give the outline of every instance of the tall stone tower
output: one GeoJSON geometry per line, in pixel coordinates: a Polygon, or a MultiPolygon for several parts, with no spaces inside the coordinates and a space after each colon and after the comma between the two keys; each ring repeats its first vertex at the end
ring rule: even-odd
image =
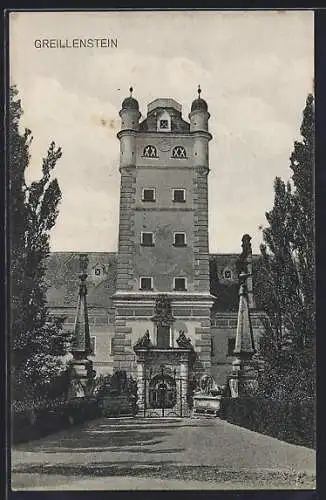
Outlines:
{"type": "Polygon", "coordinates": [[[212,137],[208,130],[209,114],[207,104],[198,91],[198,96],[192,103],[188,122],[183,119],[181,105],[172,98],[159,98],[148,104],[147,117],[140,123],[139,103],[133,96],[131,87],[129,96],[123,101],[120,113],[121,129],[117,136],[120,142],[120,167],[121,179],[117,290],[115,296],[115,319],[114,358],[115,368],[137,374],[137,361],[133,348],[137,340],[147,331],[154,349],[171,352],[178,347],[176,341],[181,331],[190,339],[197,355],[196,370],[209,373],[211,356],[210,311],[213,300],[210,294],[208,244],[208,202],[209,142],[212,137]],[[162,301],[169,305],[170,319],[164,322],[157,320],[157,304],[162,301]]]}

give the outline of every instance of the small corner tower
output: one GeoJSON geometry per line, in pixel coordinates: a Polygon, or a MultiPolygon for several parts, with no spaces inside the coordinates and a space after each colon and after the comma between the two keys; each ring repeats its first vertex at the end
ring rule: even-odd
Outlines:
{"type": "Polygon", "coordinates": [[[137,100],[132,95],[134,89],[130,86],[130,96],[124,99],[122,103],[122,107],[119,113],[121,120],[121,129],[118,135],[120,142],[120,167],[124,167],[135,166],[136,131],[139,129],[139,120],[141,115],[139,111],[139,105],[137,100]]]}

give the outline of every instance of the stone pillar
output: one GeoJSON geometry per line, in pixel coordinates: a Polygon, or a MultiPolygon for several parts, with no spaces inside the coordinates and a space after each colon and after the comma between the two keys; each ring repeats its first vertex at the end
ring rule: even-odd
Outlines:
{"type": "Polygon", "coordinates": [[[234,352],[235,359],[232,365],[232,373],[229,379],[229,385],[232,397],[237,397],[246,396],[254,394],[257,388],[257,372],[255,368],[255,364],[252,358],[256,351],[255,349],[253,333],[251,321],[249,302],[247,284],[247,279],[248,275],[242,272],[239,277],[240,285],[238,318],[236,340],[234,352]]]}
{"type": "Polygon", "coordinates": [[[133,165],[126,167],[120,167],[121,176],[120,187],[120,201],[119,224],[118,260],[117,267],[117,291],[129,291],[133,289],[133,271],[134,262],[133,258],[134,254],[134,213],[136,186],[136,169],[133,165]]]}
{"type": "Polygon", "coordinates": [[[86,271],[88,263],[88,256],[85,254],[80,254],[80,271],[81,269],[79,291],[73,338],[72,342],[71,351],[73,358],[70,362],[71,374],[69,397],[82,397],[88,394],[92,391],[92,381],[95,376],[92,361],[87,358],[91,351],[89,323],[88,319],[87,300],[86,271]]]}
{"type": "Polygon", "coordinates": [[[145,378],[146,374],[145,365],[145,361],[144,356],[142,356],[138,358],[137,363],[137,398],[138,412],[139,414],[143,414],[145,405],[145,378]]]}
{"type": "Polygon", "coordinates": [[[180,368],[179,375],[180,373],[179,392],[180,390],[179,397],[179,409],[180,415],[185,416],[189,416],[189,410],[187,398],[189,377],[188,354],[189,353],[181,354],[180,364],[180,368]]]}

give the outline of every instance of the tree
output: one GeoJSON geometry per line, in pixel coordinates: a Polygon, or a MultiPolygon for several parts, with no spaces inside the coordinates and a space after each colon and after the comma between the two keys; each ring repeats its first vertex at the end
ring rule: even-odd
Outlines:
{"type": "Polygon", "coordinates": [[[67,336],[62,330],[63,319],[51,317],[47,308],[45,275],[46,261],[50,250],[49,243],[50,231],[54,226],[58,213],[58,205],[61,199],[61,193],[57,179],[52,178],[52,172],[57,162],[61,157],[62,151],[52,142],[42,162],[42,174],[40,179],[27,185],[25,179],[25,174],[30,162],[30,147],[33,140],[30,129],[20,132],[20,120],[23,113],[17,89],[14,85],[10,90],[9,119],[9,199],[8,205],[9,227],[11,311],[10,332],[12,395],[15,400],[30,396],[45,394],[63,368],[61,357],[65,352],[67,336]]]}
{"type": "Polygon", "coordinates": [[[314,287],[315,272],[314,245],[314,194],[313,186],[314,150],[314,99],[310,93],[307,98],[300,130],[303,140],[294,142],[294,149],[290,157],[290,167],[293,173],[290,181],[286,183],[277,177],[274,183],[274,206],[266,215],[268,226],[263,229],[263,237],[264,243],[261,248],[260,271],[256,286],[260,306],[265,313],[264,321],[265,331],[261,341],[261,351],[266,361],[267,372],[263,375],[270,386],[281,385],[289,392],[299,387],[306,393],[313,394],[315,377],[314,366],[315,328],[314,287]]]}

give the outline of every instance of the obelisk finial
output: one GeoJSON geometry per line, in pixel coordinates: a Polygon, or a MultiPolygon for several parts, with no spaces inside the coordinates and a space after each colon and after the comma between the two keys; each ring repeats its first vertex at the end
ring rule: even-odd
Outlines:
{"type": "Polygon", "coordinates": [[[87,289],[86,282],[87,274],[86,272],[88,264],[88,254],[80,254],[79,259],[80,277],[79,292],[74,330],[74,336],[72,348],[72,352],[79,353],[78,356],[82,356],[87,357],[90,353],[90,336],[88,315],[87,306],[87,289]]]}

